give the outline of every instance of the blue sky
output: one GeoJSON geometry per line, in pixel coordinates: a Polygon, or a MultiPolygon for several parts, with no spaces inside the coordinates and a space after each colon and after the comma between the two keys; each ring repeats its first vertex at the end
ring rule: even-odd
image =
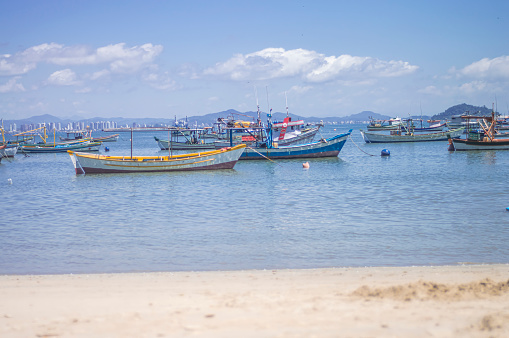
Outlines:
{"type": "Polygon", "coordinates": [[[44,114],[66,117],[181,117],[213,113],[231,109],[256,112],[256,91],[261,110],[285,111],[285,92],[290,113],[306,116],[346,116],[366,110],[393,116],[440,113],[451,106],[462,103],[491,106],[495,101],[500,112],[509,113],[509,1],[221,1],[51,1],[20,1],[0,2],[0,118],[15,119],[44,114]]]}

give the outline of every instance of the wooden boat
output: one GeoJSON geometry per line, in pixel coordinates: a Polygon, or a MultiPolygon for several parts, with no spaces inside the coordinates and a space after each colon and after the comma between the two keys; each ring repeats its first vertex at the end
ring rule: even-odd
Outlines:
{"type": "Polygon", "coordinates": [[[509,138],[502,138],[498,137],[496,128],[497,120],[493,109],[491,117],[467,116],[462,117],[468,121],[472,119],[478,120],[476,122],[481,128],[481,130],[470,130],[467,135],[466,139],[450,139],[450,150],[466,151],[469,150],[509,150],[509,138]]]}
{"type": "Polygon", "coordinates": [[[82,141],[84,142],[73,143],[57,144],[27,144],[21,145],[21,152],[30,153],[51,153],[66,152],[70,150],[91,151],[98,151],[102,143],[98,142],[82,141]]]}
{"type": "Polygon", "coordinates": [[[115,156],[99,155],[69,151],[76,173],[76,174],[105,173],[123,173],[146,172],[188,171],[195,170],[232,169],[245,149],[246,145],[238,145],[234,147],[197,153],[182,154],[169,156],[115,156]]]}
{"type": "Polygon", "coordinates": [[[300,145],[264,147],[255,147],[257,148],[247,147],[240,159],[243,160],[282,159],[309,158],[336,157],[338,155],[352,131],[351,129],[346,133],[337,135],[331,138],[325,139],[315,142],[300,145]]]}
{"type": "Polygon", "coordinates": [[[419,134],[407,132],[401,132],[401,129],[397,131],[393,131],[389,134],[376,133],[372,133],[360,131],[363,138],[366,143],[382,143],[405,142],[416,142],[439,141],[444,141],[450,138],[456,138],[460,137],[463,132],[465,128],[463,127],[453,130],[440,132],[430,133],[425,133],[419,134]]]}

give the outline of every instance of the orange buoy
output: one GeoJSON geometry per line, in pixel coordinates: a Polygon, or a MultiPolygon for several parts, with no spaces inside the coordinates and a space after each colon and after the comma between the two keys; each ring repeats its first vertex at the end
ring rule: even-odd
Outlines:
{"type": "Polygon", "coordinates": [[[303,168],[307,168],[305,169],[309,168],[309,164],[310,163],[307,162],[303,163],[303,168]]]}

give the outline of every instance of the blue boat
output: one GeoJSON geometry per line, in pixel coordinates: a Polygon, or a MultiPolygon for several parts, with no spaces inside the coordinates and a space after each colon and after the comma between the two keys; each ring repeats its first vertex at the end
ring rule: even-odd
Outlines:
{"type": "MultiPolygon", "coordinates": [[[[305,158],[311,158],[334,157],[338,155],[352,131],[352,128],[346,133],[337,135],[327,139],[321,139],[320,141],[302,144],[285,146],[279,146],[274,141],[272,133],[272,128],[271,113],[267,113],[267,118],[268,122],[265,130],[266,136],[265,142],[256,144],[252,146],[247,146],[240,157],[240,160],[288,159],[305,158]]],[[[230,140],[230,144],[233,145],[233,129],[226,130],[230,140]]]]}
{"type": "Polygon", "coordinates": [[[351,129],[346,133],[337,135],[333,137],[315,142],[298,145],[288,146],[259,147],[253,148],[247,146],[239,160],[253,160],[274,159],[314,158],[330,157],[334,157],[338,156],[352,130],[351,129]]]}

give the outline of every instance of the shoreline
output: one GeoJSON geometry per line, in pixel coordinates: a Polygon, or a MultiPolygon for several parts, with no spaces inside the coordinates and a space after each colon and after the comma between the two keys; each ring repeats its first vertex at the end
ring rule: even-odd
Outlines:
{"type": "Polygon", "coordinates": [[[156,272],[43,275],[0,275],[0,336],[10,337],[43,336],[61,336],[84,337],[95,335],[119,337],[161,337],[168,336],[247,337],[335,337],[339,336],[386,337],[398,336],[421,337],[450,337],[460,335],[470,337],[509,336],[509,264],[465,265],[446,266],[378,267],[351,267],[306,269],[156,272]]]}

